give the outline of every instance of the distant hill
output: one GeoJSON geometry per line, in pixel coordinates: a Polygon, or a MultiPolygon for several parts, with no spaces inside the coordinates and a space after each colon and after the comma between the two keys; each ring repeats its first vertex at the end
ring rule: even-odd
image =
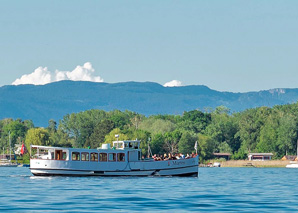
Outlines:
{"type": "Polygon", "coordinates": [[[49,118],[57,121],[67,114],[92,109],[102,109],[108,111],[116,109],[123,110],[131,110],[145,115],[160,114],[181,114],[185,111],[197,109],[202,110],[207,107],[214,108],[218,106],[223,105],[231,109],[232,112],[239,111],[260,106],[269,106],[278,105],[296,102],[298,99],[298,89],[275,89],[257,92],[240,93],[224,92],[216,91],[204,86],[164,87],[160,84],[149,82],[139,83],[141,82],[107,83],[100,83],[77,81],[62,81],[43,85],[32,85],[4,86],[0,87],[0,119],[9,118],[33,119],[35,126],[47,126],[49,118]]]}

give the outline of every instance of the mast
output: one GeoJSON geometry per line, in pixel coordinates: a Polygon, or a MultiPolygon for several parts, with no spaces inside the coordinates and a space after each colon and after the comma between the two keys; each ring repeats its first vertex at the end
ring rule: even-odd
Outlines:
{"type": "Polygon", "coordinates": [[[9,132],[9,152],[10,160],[9,160],[11,163],[11,144],[10,131],[9,132]]]}

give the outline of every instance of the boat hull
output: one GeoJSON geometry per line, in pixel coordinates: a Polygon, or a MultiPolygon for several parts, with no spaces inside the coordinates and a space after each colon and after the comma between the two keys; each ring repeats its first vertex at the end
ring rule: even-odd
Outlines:
{"type": "Polygon", "coordinates": [[[175,160],[164,161],[134,162],[128,162],[120,164],[102,163],[101,165],[91,164],[91,163],[82,167],[83,164],[72,164],[69,162],[63,162],[43,160],[32,160],[30,166],[31,173],[36,176],[198,176],[198,158],[175,160]]]}
{"type": "Polygon", "coordinates": [[[286,165],[286,168],[298,168],[298,164],[297,163],[295,164],[290,164],[286,165]]]}
{"type": "Polygon", "coordinates": [[[19,165],[0,165],[0,167],[17,167],[19,165]]]}
{"type": "Polygon", "coordinates": [[[189,176],[194,177],[198,176],[198,166],[195,166],[191,168],[184,168],[176,169],[169,171],[158,170],[158,171],[153,170],[147,171],[127,171],[123,172],[115,171],[106,172],[102,171],[87,171],[89,170],[83,171],[72,170],[52,169],[31,169],[31,173],[36,176],[185,176],[185,177],[189,176]]]}

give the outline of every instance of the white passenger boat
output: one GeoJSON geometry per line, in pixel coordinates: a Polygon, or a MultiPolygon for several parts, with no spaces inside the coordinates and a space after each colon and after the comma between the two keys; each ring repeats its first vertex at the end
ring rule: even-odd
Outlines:
{"type": "Polygon", "coordinates": [[[152,159],[144,160],[141,157],[140,141],[114,141],[112,149],[109,144],[103,144],[101,148],[95,149],[89,149],[67,148],[31,145],[30,150],[31,155],[30,164],[30,169],[33,175],[40,176],[62,175],[67,176],[198,176],[198,156],[192,158],[172,160],[156,161],[152,159]]]}

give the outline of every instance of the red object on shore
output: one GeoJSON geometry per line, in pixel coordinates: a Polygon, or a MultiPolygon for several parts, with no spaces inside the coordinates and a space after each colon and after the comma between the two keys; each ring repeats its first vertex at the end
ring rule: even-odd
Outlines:
{"type": "Polygon", "coordinates": [[[26,150],[24,149],[26,149],[24,143],[23,143],[21,147],[21,151],[20,151],[22,155],[24,154],[26,150]]]}

